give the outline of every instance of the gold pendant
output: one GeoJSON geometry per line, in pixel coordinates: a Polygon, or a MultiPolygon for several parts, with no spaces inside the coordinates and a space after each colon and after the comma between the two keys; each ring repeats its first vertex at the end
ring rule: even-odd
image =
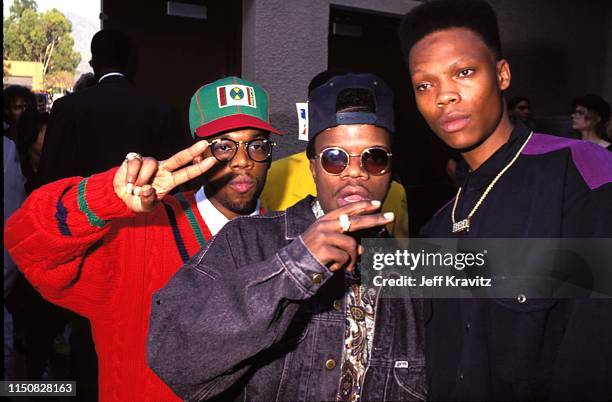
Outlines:
{"type": "Polygon", "coordinates": [[[453,224],[452,229],[452,233],[458,233],[464,231],[469,231],[470,225],[470,218],[466,218],[458,222],[454,223],[453,224]]]}

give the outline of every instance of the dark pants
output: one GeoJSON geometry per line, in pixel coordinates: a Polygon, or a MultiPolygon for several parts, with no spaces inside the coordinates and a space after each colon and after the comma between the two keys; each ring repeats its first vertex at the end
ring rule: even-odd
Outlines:
{"type": "Polygon", "coordinates": [[[53,343],[56,336],[63,333],[65,325],[72,321],[72,331],[70,337],[70,357],[68,378],[52,378],[56,380],[73,380],[77,382],[77,397],[73,400],[90,402],[98,400],[98,376],[97,357],[93,342],[89,320],[74,313],[50,303],[43,298],[21,274],[16,281],[6,301],[6,308],[13,317],[15,349],[23,352],[25,358],[26,376],[25,380],[40,381],[53,356],[53,343]]]}

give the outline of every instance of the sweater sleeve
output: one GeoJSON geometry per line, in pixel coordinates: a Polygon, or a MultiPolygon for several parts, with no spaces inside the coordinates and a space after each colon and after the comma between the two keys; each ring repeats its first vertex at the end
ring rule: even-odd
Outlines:
{"type": "Polygon", "coordinates": [[[5,226],[5,246],[18,266],[33,285],[46,299],[88,317],[98,311],[112,299],[117,291],[118,273],[121,262],[117,253],[109,252],[113,248],[106,246],[110,238],[117,238],[115,218],[120,222],[134,215],[115,194],[112,182],[117,168],[87,178],[73,177],[51,183],[33,192],[27,199],[21,208],[10,217],[5,226]]]}

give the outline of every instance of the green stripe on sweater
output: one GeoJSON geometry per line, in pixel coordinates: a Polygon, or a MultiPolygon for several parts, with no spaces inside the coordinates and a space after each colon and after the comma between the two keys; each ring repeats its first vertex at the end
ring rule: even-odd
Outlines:
{"type": "Polygon", "coordinates": [[[78,188],[78,198],[77,198],[79,210],[86,215],[88,222],[93,226],[101,228],[104,227],[107,221],[100,219],[89,207],[86,198],[86,185],[89,178],[85,178],[79,183],[78,188]]]}
{"type": "Polygon", "coordinates": [[[182,193],[179,193],[175,195],[185,212],[191,227],[200,246],[203,247],[206,243],[206,241],[195,216],[190,204],[184,197],[182,193]]]}

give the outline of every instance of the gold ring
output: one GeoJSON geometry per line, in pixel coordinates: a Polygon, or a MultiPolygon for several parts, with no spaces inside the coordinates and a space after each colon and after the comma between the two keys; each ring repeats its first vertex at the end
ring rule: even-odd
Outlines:
{"type": "Polygon", "coordinates": [[[125,159],[126,161],[130,161],[136,159],[140,160],[141,162],[143,161],[143,157],[138,153],[134,152],[130,152],[126,155],[125,159]]]}
{"type": "Polygon", "coordinates": [[[347,232],[350,228],[351,224],[349,216],[346,214],[340,214],[338,218],[342,233],[347,232]]]}

